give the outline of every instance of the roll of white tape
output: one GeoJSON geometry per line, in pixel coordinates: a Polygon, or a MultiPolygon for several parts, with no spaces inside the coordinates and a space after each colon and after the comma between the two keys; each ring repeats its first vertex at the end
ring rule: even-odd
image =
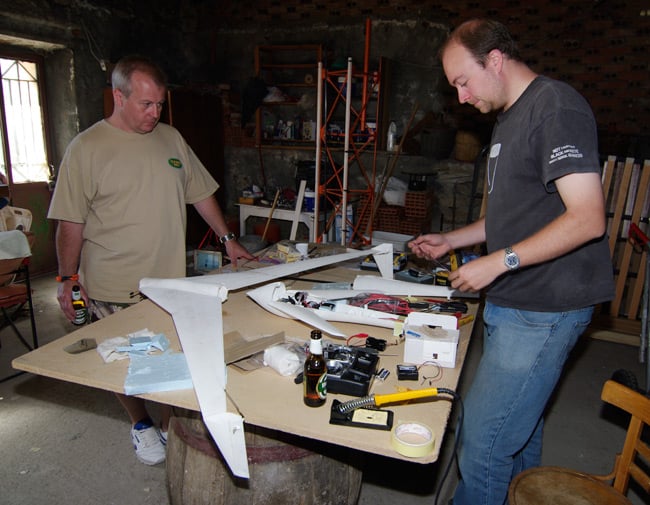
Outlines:
{"type": "Polygon", "coordinates": [[[391,443],[393,448],[399,453],[408,457],[420,457],[425,456],[433,450],[434,446],[435,438],[431,429],[427,426],[423,424],[415,422],[403,422],[396,425],[393,429],[391,435],[391,443]]]}

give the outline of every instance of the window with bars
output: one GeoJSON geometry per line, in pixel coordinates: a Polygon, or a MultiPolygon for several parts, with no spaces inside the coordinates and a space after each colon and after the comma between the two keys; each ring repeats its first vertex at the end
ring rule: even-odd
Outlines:
{"type": "Polygon", "coordinates": [[[39,86],[39,64],[35,61],[0,57],[0,73],[2,86],[0,86],[0,103],[2,107],[0,125],[2,137],[2,149],[0,149],[0,184],[5,184],[47,181],[50,175],[47,153],[44,117],[39,86]]]}

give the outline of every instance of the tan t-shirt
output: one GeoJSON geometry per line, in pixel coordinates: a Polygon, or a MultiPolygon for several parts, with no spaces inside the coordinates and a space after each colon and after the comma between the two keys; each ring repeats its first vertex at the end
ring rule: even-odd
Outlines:
{"type": "Polygon", "coordinates": [[[91,298],[104,301],[127,303],[137,301],[139,280],[145,277],[172,278],[185,276],[185,250],[186,204],[196,203],[212,195],[219,187],[176,129],[161,123],[149,134],[127,133],[102,120],[78,135],[69,145],[60,168],[48,218],[85,224],[79,270],[80,278],[91,298]]]}

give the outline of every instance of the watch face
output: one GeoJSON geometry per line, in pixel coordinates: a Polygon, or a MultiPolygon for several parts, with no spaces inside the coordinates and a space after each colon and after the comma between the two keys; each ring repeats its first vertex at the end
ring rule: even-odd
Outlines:
{"type": "Polygon", "coordinates": [[[517,255],[513,250],[509,248],[506,250],[506,254],[504,260],[506,266],[510,269],[515,269],[519,267],[519,259],[517,255]]]}

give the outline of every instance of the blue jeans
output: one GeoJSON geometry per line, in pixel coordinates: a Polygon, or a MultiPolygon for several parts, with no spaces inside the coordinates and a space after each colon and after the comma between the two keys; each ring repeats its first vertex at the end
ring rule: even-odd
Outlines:
{"type": "Polygon", "coordinates": [[[561,374],[563,366],[571,350],[590,322],[594,307],[559,313],[535,312],[504,308],[487,302],[484,312],[485,327],[483,353],[472,384],[464,401],[465,412],[460,441],[459,458],[460,479],[453,501],[454,505],[502,505],[506,502],[508,487],[513,476],[525,469],[540,464],[542,443],[543,412],[561,374]]]}

